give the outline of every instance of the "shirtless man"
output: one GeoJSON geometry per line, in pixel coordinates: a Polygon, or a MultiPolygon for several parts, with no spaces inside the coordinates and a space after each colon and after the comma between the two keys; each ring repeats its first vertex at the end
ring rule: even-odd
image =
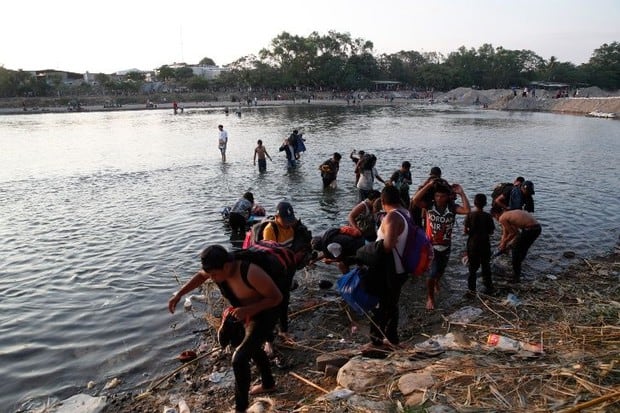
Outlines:
{"type": "Polygon", "coordinates": [[[218,244],[206,248],[201,255],[202,268],[171,297],[168,303],[169,312],[173,313],[182,296],[197,288],[210,278],[219,286],[222,293],[230,302],[233,308],[230,313],[238,320],[245,321],[245,335],[242,342],[236,348],[232,357],[232,363],[235,379],[235,412],[245,412],[249,405],[249,396],[275,391],[275,383],[267,356],[262,348],[263,343],[271,337],[277,318],[277,308],[282,300],[282,294],[269,275],[257,265],[237,259],[223,247],[218,244]],[[262,383],[251,388],[250,359],[254,360],[260,374],[262,383]]]}
{"type": "Polygon", "coordinates": [[[534,216],[528,212],[523,210],[513,210],[505,211],[500,207],[496,206],[491,209],[492,216],[498,220],[502,228],[502,235],[499,246],[499,251],[504,252],[509,248],[512,248],[512,261],[513,275],[512,282],[516,283],[520,283],[522,263],[526,256],[528,251],[531,246],[541,233],[541,226],[534,216]]]}
{"type": "Polygon", "coordinates": [[[272,158],[271,158],[263,144],[262,140],[259,139],[257,142],[257,146],[254,152],[254,165],[256,165],[256,160],[258,156],[259,173],[266,172],[266,158],[273,162],[272,158]]]}

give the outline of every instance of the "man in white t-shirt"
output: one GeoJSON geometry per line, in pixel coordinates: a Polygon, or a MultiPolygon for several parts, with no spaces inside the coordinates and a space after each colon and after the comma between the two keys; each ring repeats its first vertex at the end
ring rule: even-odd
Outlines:
{"type": "Polygon", "coordinates": [[[219,140],[218,147],[221,153],[222,158],[222,162],[226,162],[226,150],[228,138],[228,133],[224,130],[223,125],[218,125],[219,133],[219,140]]]}

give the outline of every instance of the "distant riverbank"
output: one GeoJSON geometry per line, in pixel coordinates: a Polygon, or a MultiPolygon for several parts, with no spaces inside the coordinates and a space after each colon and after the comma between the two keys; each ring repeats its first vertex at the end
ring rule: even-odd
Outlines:
{"type": "MultiPolygon", "coordinates": [[[[445,93],[437,92],[430,98],[411,98],[411,92],[378,92],[353,94],[354,98],[348,99],[325,92],[318,92],[310,98],[298,99],[285,97],[274,99],[265,98],[250,101],[250,105],[232,100],[230,93],[211,96],[212,100],[204,100],[194,97],[187,99],[177,99],[180,114],[185,110],[198,109],[227,110],[231,113],[246,110],[252,107],[295,105],[380,105],[432,104],[443,103],[458,106],[477,106],[486,109],[516,111],[535,111],[585,115],[592,113],[606,114],[620,119],[620,92],[605,92],[598,88],[593,87],[581,90],[576,96],[560,98],[555,98],[555,92],[540,90],[526,96],[508,89],[479,90],[470,88],[457,88],[445,93]]],[[[30,101],[14,98],[0,100],[0,114],[27,114],[135,110],[173,110],[173,99],[164,98],[152,99],[148,96],[132,98],[133,102],[124,104],[109,100],[101,104],[102,98],[93,98],[73,99],[71,105],[62,104],[63,100],[51,98],[44,98],[30,101]],[[141,99],[145,103],[134,103],[141,99]]]]}

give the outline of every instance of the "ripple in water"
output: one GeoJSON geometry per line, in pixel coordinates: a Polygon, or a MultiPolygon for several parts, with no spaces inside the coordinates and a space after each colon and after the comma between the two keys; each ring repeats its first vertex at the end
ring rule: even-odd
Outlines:
{"type": "MultiPolygon", "coordinates": [[[[203,319],[179,311],[172,317],[165,307],[170,294],[199,267],[198,253],[208,244],[221,243],[231,248],[230,235],[218,212],[249,189],[270,214],[281,199],[291,200],[297,216],[316,234],[346,222],[346,216],[356,202],[353,167],[347,156],[355,148],[377,154],[379,174],[386,179],[405,160],[411,161],[414,185],[424,180],[432,166],[440,165],[447,180],[462,183],[470,199],[478,192],[489,194],[495,184],[522,175],[536,183],[536,214],[544,229],[526,261],[524,272],[536,275],[560,270],[567,261],[560,258],[563,251],[572,249],[581,257],[610,251],[618,238],[618,181],[619,123],[586,118],[535,113],[508,113],[454,109],[448,106],[352,107],[297,107],[246,110],[240,119],[214,111],[196,111],[180,118],[164,111],[101,113],[43,116],[5,116],[0,126],[0,244],[0,335],[2,342],[0,357],[0,404],[12,410],[54,397],[63,398],[81,391],[89,380],[97,381],[99,391],[109,377],[120,376],[126,389],[152,377],[170,372],[180,350],[195,346],[199,338],[190,331],[207,328],[203,319]],[[286,171],[286,161],[277,148],[295,127],[305,134],[307,150],[297,171],[286,171]],[[323,191],[317,167],[336,150],[343,155],[338,189],[323,191]],[[266,174],[258,174],[251,161],[256,140],[262,139],[273,159],[266,174]],[[230,135],[227,165],[221,163],[216,146],[217,124],[224,124],[230,135]]],[[[452,289],[465,289],[465,268],[457,262],[465,244],[459,219],[448,277],[452,289]]],[[[305,277],[318,276],[312,270],[305,277]]]]}

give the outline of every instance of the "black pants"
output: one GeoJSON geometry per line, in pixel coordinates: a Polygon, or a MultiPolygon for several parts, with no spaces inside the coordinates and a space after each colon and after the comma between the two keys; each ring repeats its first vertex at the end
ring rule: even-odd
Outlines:
{"type": "Polygon", "coordinates": [[[383,338],[387,338],[392,344],[399,344],[398,328],[399,318],[399,300],[402,288],[409,275],[405,273],[401,274],[390,273],[386,274],[387,285],[379,295],[379,303],[377,308],[373,310],[372,321],[370,328],[370,334],[372,343],[378,345],[382,343],[383,338]]]}
{"type": "Polygon", "coordinates": [[[266,159],[258,159],[258,164],[259,172],[266,172],[267,168],[267,166],[266,159]]]}
{"type": "Polygon", "coordinates": [[[491,270],[490,263],[490,250],[486,253],[477,253],[473,251],[467,253],[469,262],[468,267],[469,269],[468,286],[469,291],[476,291],[477,278],[476,274],[479,268],[482,268],[482,277],[484,286],[488,289],[492,288],[491,270]]]}
{"type": "Polygon", "coordinates": [[[513,279],[515,281],[520,281],[522,267],[522,263],[526,256],[528,251],[531,246],[541,233],[541,229],[540,224],[532,227],[523,229],[521,230],[514,243],[512,251],[512,257],[513,279]]]}
{"type": "Polygon", "coordinates": [[[231,212],[229,215],[229,224],[233,232],[244,232],[246,228],[247,222],[246,218],[241,214],[235,212],[231,212]]]}
{"type": "Polygon", "coordinates": [[[245,337],[241,344],[237,347],[232,357],[232,363],[235,379],[235,408],[239,411],[245,411],[249,406],[249,394],[251,379],[251,375],[250,360],[253,360],[257,367],[261,378],[263,388],[272,388],[276,385],[272,374],[269,360],[263,349],[263,345],[272,334],[277,316],[275,310],[266,310],[255,316],[245,327],[245,337]]]}
{"type": "Polygon", "coordinates": [[[289,325],[288,312],[288,308],[290,303],[290,299],[291,289],[293,282],[293,278],[296,272],[292,271],[287,273],[286,277],[287,281],[287,287],[289,287],[282,292],[283,297],[282,301],[278,307],[279,315],[279,319],[280,331],[284,333],[288,332],[289,325]]]}
{"type": "Polygon", "coordinates": [[[332,183],[334,181],[337,179],[337,176],[332,174],[327,174],[322,176],[323,188],[325,188],[329,187],[332,183]]]}

